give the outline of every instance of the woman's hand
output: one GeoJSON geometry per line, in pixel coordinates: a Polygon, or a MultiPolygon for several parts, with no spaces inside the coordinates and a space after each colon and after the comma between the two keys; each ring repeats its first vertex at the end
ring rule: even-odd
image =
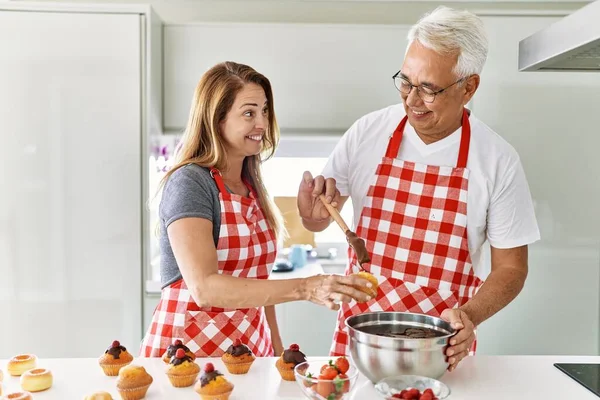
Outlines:
{"type": "Polygon", "coordinates": [[[323,305],[330,309],[335,310],[339,309],[339,303],[348,303],[354,300],[358,302],[365,302],[371,299],[369,295],[358,289],[361,287],[372,287],[371,283],[365,279],[355,275],[344,276],[336,275],[317,275],[305,279],[304,284],[304,289],[305,299],[319,305],[323,305]]]}

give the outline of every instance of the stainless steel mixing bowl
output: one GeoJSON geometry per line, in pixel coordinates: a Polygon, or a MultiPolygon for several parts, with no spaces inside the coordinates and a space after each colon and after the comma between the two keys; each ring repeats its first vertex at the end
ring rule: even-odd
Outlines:
{"type": "Polygon", "coordinates": [[[345,320],[349,333],[349,346],[353,362],[361,372],[374,383],[386,378],[401,375],[418,375],[437,379],[442,376],[448,367],[447,356],[444,354],[450,339],[457,331],[447,322],[439,318],[426,315],[400,312],[371,312],[349,317],[345,320]],[[392,332],[397,332],[404,327],[428,328],[437,334],[432,338],[410,338],[388,337],[382,335],[392,332]]]}

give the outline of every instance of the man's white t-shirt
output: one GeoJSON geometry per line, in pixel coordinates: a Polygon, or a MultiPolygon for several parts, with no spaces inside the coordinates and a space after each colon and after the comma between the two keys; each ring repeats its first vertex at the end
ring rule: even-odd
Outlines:
{"type": "MultiPolygon", "coordinates": [[[[467,168],[470,172],[468,188],[467,211],[467,232],[470,253],[476,275],[484,280],[489,271],[481,265],[481,247],[488,239],[491,246],[503,249],[527,245],[537,241],[540,237],[529,187],[518,154],[512,146],[471,113],[470,117],[471,137],[467,168]]],[[[398,104],[368,114],[356,121],[343,136],[330,156],[322,174],[325,178],[333,177],[342,196],[350,196],[354,207],[353,225],[356,229],[369,187],[375,183],[375,172],[386,151],[390,136],[405,115],[403,104],[398,104]]],[[[405,128],[398,159],[437,166],[456,166],[461,134],[461,127],[446,138],[428,145],[421,140],[408,122],[405,128]]]]}

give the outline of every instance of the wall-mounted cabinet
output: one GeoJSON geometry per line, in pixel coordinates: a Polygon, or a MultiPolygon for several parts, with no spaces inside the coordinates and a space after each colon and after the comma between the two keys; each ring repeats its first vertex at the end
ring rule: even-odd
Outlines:
{"type": "Polygon", "coordinates": [[[278,121],[283,130],[302,130],[310,132],[328,130],[344,131],[362,114],[398,101],[399,97],[391,77],[400,68],[406,45],[407,26],[366,25],[281,24],[195,24],[176,26],[166,26],[164,33],[165,50],[164,57],[164,123],[167,130],[180,130],[186,123],[194,90],[203,73],[216,63],[229,60],[248,64],[267,76],[273,85],[275,106],[278,121]]]}

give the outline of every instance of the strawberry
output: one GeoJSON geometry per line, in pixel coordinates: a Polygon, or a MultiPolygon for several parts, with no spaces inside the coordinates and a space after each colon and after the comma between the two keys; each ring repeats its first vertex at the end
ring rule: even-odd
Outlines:
{"type": "Polygon", "coordinates": [[[343,373],[341,373],[334,379],[334,383],[336,386],[337,392],[340,393],[348,393],[350,390],[350,382],[348,379],[347,375],[343,373]]]}
{"type": "Polygon", "coordinates": [[[336,377],[338,376],[338,370],[333,367],[328,366],[324,369],[322,369],[321,374],[319,377],[319,380],[323,379],[324,380],[332,380],[336,377]]]}
{"type": "Polygon", "coordinates": [[[419,398],[419,400],[433,400],[434,398],[432,394],[428,393],[423,393],[419,398]]]}
{"type": "Polygon", "coordinates": [[[335,362],[335,366],[340,372],[340,373],[344,374],[348,372],[350,366],[348,360],[344,357],[339,357],[335,362]]]}
{"type": "Polygon", "coordinates": [[[332,382],[321,375],[317,383],[315,390],[318,394],[327,399],[330,394],[335,393],[335,388],[333,383],[332,382]]]}
{"type": "Polygon", "coordinates": [[[316,381],[311,373],[307,373],[309,374],[305,375],[304,386],[309,387],[311,387],[315,382],[316,381]]]}

